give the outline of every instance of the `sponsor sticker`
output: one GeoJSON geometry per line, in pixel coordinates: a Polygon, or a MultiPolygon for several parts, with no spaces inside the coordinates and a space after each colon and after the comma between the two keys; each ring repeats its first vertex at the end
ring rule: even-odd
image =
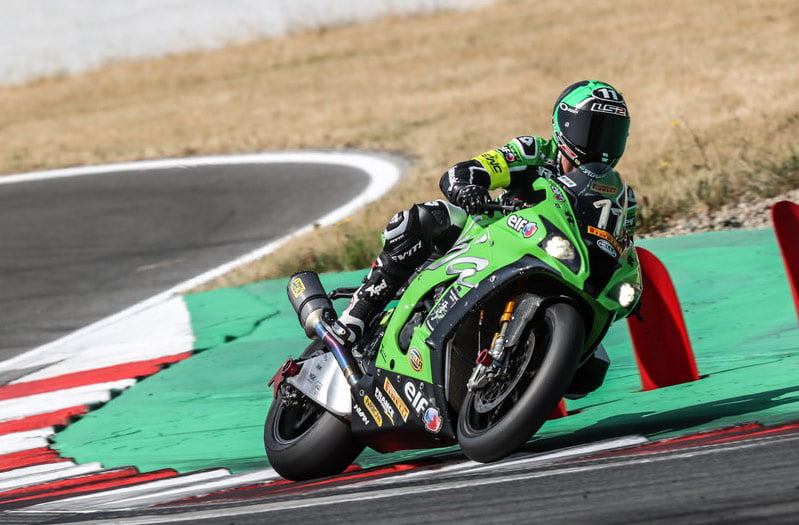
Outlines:
{"type": "Polygon", "coordinates": [[[403,421],[407,421],[410,412],[408,407],[402,399],[393,385],[386,376],[384,380],[383,388],[388,396],[396,407],[403,421]]]}
{"type": "Polygon", "coordinates": [[[577,185],[572,179],[565,175],[563,175],[558,177],[558,180],[568,187],[573,188],[577,186],[577,185]]]}
{"type": "Polygon", "coordinates": [[[618,188],[614,186],[602,184],[596,182],[592,182],[590,187],[593,190],[601,193],[614,195],[618,192],[618,188]]]}
{"type": "Polygon", "coordinates": [[[378,427],[382,427],[383,420],[380,412],[377,407],[368,395],[364,395],[363,398],[365,406],[371,415],[378,427]]]}
{"type": "Polygon", "coordinates": [[[591,111],[612,114],[624,117],[628,116],[627,115],[627,108],[613,104],[594,102],[591,107],[591,111]]]}
{"type": "Polygon", "coordinates": [[[424,362],[420,351],[415,347],[411,347],[408,354],[409,363],[412,369],[416,372],[421,372],[424,366],[424,362]]]}
{"type": "Polygon", "coordinates": [[[496,174],[502,173],[502,166],[499,160],[504,157],[496,151],[490,151],[479,155],[478,158],[485,167],[490,171],[496,174]]]}
{"type": "Polygon", "coordinates": [[[363,411],[361,407],[356,403],[354,403],[353,406],[356,413],[360,418],[365,426],[367,426],[370,422],[366,415],[363,411]]]}
{"type": "Polygon", "coordinates": [[[374,392],[377,400],[383,410],[383,412],[388,418],[393,426],[394,420],[395,413],[394,409],[384,394],[380,390],[376,388],[374,392]]]}
{"type": "Polygon", "coordinates": [[[292,295],[296,298],[300,296],[306,289],[306,288],[301,278],[297,277],[292,280],[290,284],[290,288],[292,295]]]}
{"type": "Polygon", "coordinates": [[[596,228],[592,226],[588,226],[587,230],[589,234],[599,237],[607,241],[615,248],[617,252],[621,252],[621,248],[616,240],[609,232],[596,228]]]}
{"type": "Polygon", "coordinates": [[[565,202],[566,200],[565,196],[563,195],[562,190],[556,185],[551,183],[551,187],[553,192],[553,196],[557,201],[561,202],[565,202]]]}
{"type": "Polygon", "coordinates": [[[425,425],[426,430],[433,433],[437,433],[440,431],[442,424],[442,419],[439,412],[437,408],[433,407],[429,407],[425,412],[423,418],[425,425]]]}
{"type": "Polygon", "coordinates": [[[529,221],[518,215],[513,214],[507,217],[507,225],[514,230],[522,233],[523,237],[528,238],[533,236],[537,232],[538,228],[537,223],[529,221]]]}
{"type": "Polygon", "coordinates": [[[505,146],[501,148],[500,149],[500,150],[503,154],[507,162],[511,163],[517,161],[516,156],[512,150],[509,147],[505,146]]]}
{"type": "Polygon", "coordinates": [[[413,382],[408,381],[404,385],[404,393],[406,398],[410,403],[417,415],[422,415],[429,405],[429,401],[424,395],[421,388],[417,388],[413,382]]]}
{"type": "Polygon", "coordinates": [[[596,245],[602,250],[607,253],[614,258],[618,258],[618,253],[611,243],[603,239],[596,240],[596,245]]]}

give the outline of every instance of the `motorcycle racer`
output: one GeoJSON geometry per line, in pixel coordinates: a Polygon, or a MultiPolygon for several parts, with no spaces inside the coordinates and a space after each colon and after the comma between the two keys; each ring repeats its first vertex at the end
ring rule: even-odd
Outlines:
{"type": "MultiPolygon", "coordinates": [[[[535,203],[531,182],[540,176],[568,185],[567,173],[587,163],[600,162],[615,168],[624,151],[629,130],[630,119],[626,103],[620,92],[607,83],[595,80],[584,80],[568,86],[556,100],[553,110],[551,139],[534,136],[519,136],[504,145],[452,166],[440,179],[440,188],[446,198],[415,205],[394,215],[383,233],[383,249],[347,307],[332,326],[333,334],[343,343],[351,347],[356,345],[374,316],[383,310],[401,287],[420,266],[434,254],[443,254],[452,247],[466,223],[467,215],[479,213],[483,204],[492,199],[488,191],[502,189],[501,201],[535,203]]],[[[581,397],[602,385],[609,363],[607,354],[600,344],[589,358],[580,365],[566,397],[581,397]]],[[[623,222],[629,236],[635,231],[635,196],[627,186],[628,210],[623,222]]]]}

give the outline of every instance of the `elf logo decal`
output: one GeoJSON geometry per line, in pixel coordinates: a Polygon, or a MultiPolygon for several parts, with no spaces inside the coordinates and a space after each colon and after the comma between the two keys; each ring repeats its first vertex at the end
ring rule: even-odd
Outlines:
{"type": "Polygon", "coordinates": [[[432,433],[437,433],[440,431],[442,424],[442,419],[438,410],[434,407],[429,407],[425,412],[423,418],[425,425],[426,430],[432,433]]]}
{"type": "Polygon", "coordinates": [[[537,223],[529,221],[517,215],[513,214],[507,218],[507,223],[510,228],[518,232],[521,232],[526,239],[532,236],[538,231],[537,223]]]}
{"type": "Polygon", "coordinates": [[[515,155],[509,147],[505,146],[499,149],[503,154],[507,162],[514,162],[517,160],[515,155]]]}
{"type": "Polygon", "coordinates": [[[412,369],[416,372],[421,372],[423,368],[424,362],[420,351],[415,347],[411,347],[409,351],[408,356],[409,363],[412,369]]]}
{"type": "Polygon", "coordinates": [[[409,414],[409,409],[406,404],[402,400],[399,394],[391,382],[390,382],[387,377],[384,380],[383,388],[388,396],[397,408],[403,421],[407,421],[409,414]]]}
{"type": "Polygon", "coordinates": [[[404,386],[404,392],[406,399],[408,399],[416,414],[419,415],[423,414],[429,405],[428,398],[424,397],[423,392],[419,389],[411,382],[406,382],[404,386]]]}
{"type": "Polygon", "coordinates": [[[382,427],[382,417],[377,407],[368,395],[363,395],[364,404],[370,413],[376,424],[380,427],[382,427]]]}
{"type": "Polygon", "coordinates": [[[376,398],[383,410],[383,411],[391,422],[392,426],[394,423],[394,417],[395,413],[393,408],[381,391],[379,389],[375,389],[374,393],[376,398]]]}

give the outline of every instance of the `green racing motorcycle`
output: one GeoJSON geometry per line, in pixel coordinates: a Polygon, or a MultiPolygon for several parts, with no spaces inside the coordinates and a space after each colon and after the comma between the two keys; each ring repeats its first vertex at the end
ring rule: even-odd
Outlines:
{"type": "Polygon", "coordinates": [[[328,330],[337,316],[331,300],[351,296],[356,288],[339,288],[327,294],[315,272],[302,272],[289,279],[288,297],[312,342],[297,359],[289,359],[273,377],[274,398],[265,423],[264,442],[271,466],[284,478],[299,480],[336,474],[347,468],[366,446],[380,452],[459,445],[466,456],[480,462],[496,461],[520,449],[555,411],[578,367],[597,347],[612,323],[632,313],[642,292],[640,268],[633,243],[626,229],[628,188],[613,169],[603,164],[590,164],[554,179],[540,178],[533,183],[534,203],[487,203],[481,215],[470,216],[457,242],[445,255],[429,261],[413,275],[386,310],[376,317],[355,349],[343,348],[328,330]]]}

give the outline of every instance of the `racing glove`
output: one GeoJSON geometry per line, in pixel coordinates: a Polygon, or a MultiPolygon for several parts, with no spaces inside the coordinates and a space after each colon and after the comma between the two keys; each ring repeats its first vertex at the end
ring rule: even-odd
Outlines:
{"type": "Polygon", "coordinates": [[[490,196],[487,189],[481,185],[466,185],[458,191],[455,197],[455,204],[463,209],[470,215],[481,213],[484,204],[490,201],[490,196]]]}

